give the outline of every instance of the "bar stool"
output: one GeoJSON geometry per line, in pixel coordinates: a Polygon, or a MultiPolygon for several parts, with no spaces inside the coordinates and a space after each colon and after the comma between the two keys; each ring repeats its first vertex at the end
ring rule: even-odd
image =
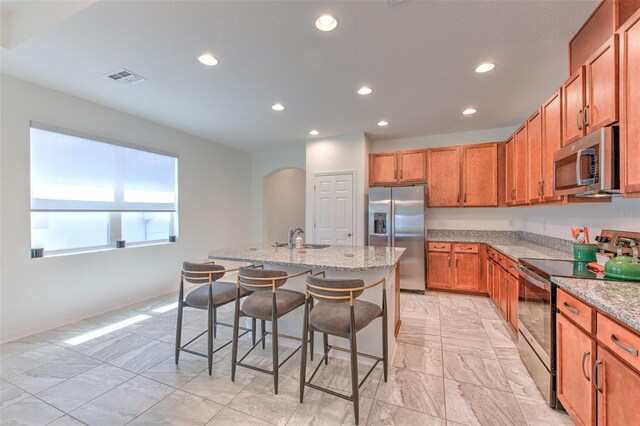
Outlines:
{"type": "MultiPolygon", "coordinates": [[[[232,302],[237,298],[247,296],[251,292],[244,289],[240,292],[236,292],[236,285],[232,282],[218,282],[226,273],[238,271],[238,268],[226,269],[221,265],[217,265],[213,262],[199,263],[183,262],[178,300],[178,307],[175,352],[175,363],[178,364],[181,351],[208,358],[208,373],[212,375],[212,368],[213,354],[227,346],[233,341],[230,340],[215,350],[213,350],[213,340],[216,336],[218,325],[230,327],[234,325],[217,321],[217,308],[232,302]],[[208,328],[185,344],[181,346],[182,322],[183,311],[185,307],[208,311],[208,328]],[[192,343],[206,333],[208,337],[208,350],[206,355],[186,347],[192,343]],[[190,292],[184,297],[184,281],[202,285],[190,292]]],[[[255,342],[256,336],[256,324],[253,320],[253,330],[242,328],[244,331],[240,337],[252,330],[252,341],[255,342]]]]}
{"type": "MultiPolygon", "coordinates": [[[[283,271],[246,268],[240,268],[237,279],[235,304],[234,329],[232,350],[231,381],[235,380],[236,365],[273,375],[274,381],[274,393],[278,394],[278,376],[279,368],[287,361],[302,347],[306,348],[306,344],[302,343],[283,361],[279,363],[278,346],[278,338],[282,337],[295,340],[303,340],[297,337],[278,334],[278,319],[297,308],[305,304],[305,296],[302,292],[281,288],[289,279],[312,273],[311,269],[297,274],[289,275],[283,271]],[[261,337],[238,361],[238,338],[240,317],[250,317],[254,321],[259,318],[261,322],[261,337]],[[273,370],[269,370],[256,366],[242,362],[261,342],[263,350],[265,346],[265,339],[268,334],[272,335],[272,360],[273,370]],[[240,306],[240,297],[243,291],[252,292],[240,306]],[[270,333],[266,332],[266,321],[270,321],[272,325],[270,333]]],[[[313,346],[313,340],[309,343],[313,346]]]]}
{"type": "Polygon", "coordinates": [[[303,403],[304,387],[307,386],[353,402],[356,426],[359,422],[359,390],[381,360],[383,364],[384,381],[387,382],[388,370],[386,287],[386,279],[382,279],[370,285],[365,285],[363,280],[357,279],[331,279],[315,276],[308,276],[306,289],[303,331],[303,339],[306,339],[309,332],[318,331],[323,333],[324,355],[312,373],[308,381],[306,381],[306,346],[302,347],[300,374],[300,403],[303,403]],[[352,391],[351,397],[312,383],[314,377],[322,363],[328,364],[328,355],[331,349],[350,352],[352,391]],[[383,354],[382,358],[357,352],[356,333],[366,327],[378,317],[382,317],[382,330],[383,354]],[[356,300],[365,290],[374,287],[382,283],[382,302],[381,306],[366,301],[356,300]],[[360,383],[358,383],[358,355],[375,360],[375,362],[360,383]],[[348,339],[350,344],[349,350],[328,344],[328,334],[348,339]],[[319,299],[319,303],[314,307],[312,303],[314,299],[319,299]]]}

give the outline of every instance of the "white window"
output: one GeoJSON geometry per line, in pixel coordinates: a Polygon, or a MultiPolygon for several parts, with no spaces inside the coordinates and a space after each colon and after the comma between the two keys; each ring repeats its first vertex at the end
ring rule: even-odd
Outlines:
{"type": "Polygon", "coordinates": [[[31,248],[44,248],[45,254],[84,251],[116,247],[116,241],[125,241],[126,246],[167,241],[177,234],[177,155],[136,148],[117,142],[60,129],[47,125],[31,122],[31,248]]]}

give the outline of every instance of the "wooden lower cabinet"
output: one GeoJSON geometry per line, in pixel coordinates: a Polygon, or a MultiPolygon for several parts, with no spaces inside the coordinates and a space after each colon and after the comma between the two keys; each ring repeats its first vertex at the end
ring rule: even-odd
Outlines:
{"type": "Polygon", "coordinates": [[[487,291],[489,295],[490,298],[493,299],[493,279],[494,267],[494,263],[491,258],[491,254],[487,254],[486,265],[486,273],[485,278],[486,276],[487,291]]]}
{"type": "Polygon", "coordinates": [[[640,425],[640,371],[637,367],[635,351],[640,349],[640,333],[617,322],[583,301],[578,301],[597,311],[596,320],[596,333],[586,331],[563,312],[558,313],[556,317],[556,346],[557,394],[559,400],[577,425],[597,426],[640,425]]]}
{"type": "Polygon", "coordinates": [[[576,424],[586,426],[595,424],[595,390],[591,381],[591,367],[595,358],[596,350],[596,343],[592,338],[562,314],[558,314],[556,323],[557,367],[557,396],[576,424]]]}
{"type": "Polygon", "coordinates": [[[475,292],[484,291],[484,286],[480,287],[481,269],[480,263],[479,245],[474,243],[470,244],[452,244],[450,251],[442,251],[436,247],[448,246],[444,243],[440,244],[432,242],[428,244],[427,267],[428,288],[433,289],[441,289],[454,290],[464,292],[475,292]]]}
{"type": "Polygon", "coordinates": [[[598,344],[597,351],[599,364],[597,368],[597,379],[596,384],[598,385],[597,400],[598,425],[640,425],[640,374],[625,365],[607,350],[598,344]]]}
{"type": "Polygon", "coordinates": [[[451,256],[450,252],[434,252],[430,251],[428,254],[428,262],[427,266],[428,276],[428,288],[447,289],[452,289],[451,274],[451,256]]]}

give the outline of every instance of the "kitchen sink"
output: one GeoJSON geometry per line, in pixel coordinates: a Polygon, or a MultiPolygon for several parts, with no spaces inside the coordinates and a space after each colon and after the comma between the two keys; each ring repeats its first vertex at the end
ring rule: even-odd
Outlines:
{"type": "Polygon", "coordinates": [[[283,247],[288,246],[288,243],[284,242],[275,242],[270,246],[278,248],[279,247],[283,247]]]}
{"type": "Polygon", "coordinates": [[[321,249],[325,248],[330,247],[330,245],[322,244],[317,244],[305,243],[304,245],[303,243],[303,248],[310,249],[321,249]]]}

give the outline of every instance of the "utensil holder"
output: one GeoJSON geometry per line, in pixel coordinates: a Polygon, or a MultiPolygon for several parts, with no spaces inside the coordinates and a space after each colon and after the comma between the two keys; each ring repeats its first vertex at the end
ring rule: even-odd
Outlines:
{"type": "Polygon", "coordinates": [[[585,244],[573,243],[573,249],[574,259],[580,261],[585,261],[587,262],[596,261],[596,254],[597,248],[596,244],[585,244]]]}

